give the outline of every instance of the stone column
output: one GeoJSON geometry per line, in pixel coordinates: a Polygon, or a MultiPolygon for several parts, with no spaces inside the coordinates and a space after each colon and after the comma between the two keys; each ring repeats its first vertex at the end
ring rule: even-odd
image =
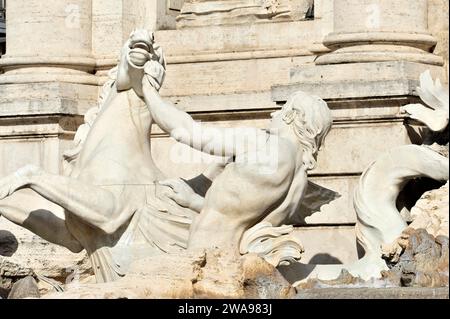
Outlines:
{"type": "Polygon", "coordinates": [[[92,55],[92,0],[61,0],[49,2],[38,0],[16,0],[8,2],[6,18],[7,31],[6,52],[0,59],[0,68],[5,73],[0,75],[0,151],[2,155],[0,167],[0,177],[28,163],[39,165],[52,172],[58,173],[60,169],[60,159],[62,151],[67,148],[85,111],[96,104],[98,91],[98,80],[94,73],[96,62],[92,55]],[[8,160],[8,156],[14,156],[14,161],[8,160]]]}
{"type": "MultiPolygon", "coordinates": [[[[449,23],[448,25],[449,17],[449,0],[429,0],[428,7],[428,29],[431,34],[435,37],[438,42],[433,52],[440,56],[444,59],[445,66],[448,70],[449,62],[449,23]]],[[[448,87],[448,71],[446,73],[446,83],[448,87]]]]}
{"type": "Polygon", "coordinates": [[[96,84],[95,77],[90,76],[95,67],[95,61],[91,56],[92,46],[92,23],[91,19],[92,7],[91,0],[76,0],[54,1],[50,6],[46,1],[34,0],[16,0],[8,2],[7,22],[7,51],[0,61],[0,66],[5,71],[5,75],[0,78],[0,84],[9,83],[24,83],[60,81],[64,82],[88,84],[96,84]]]}
{"type": "Polygon", "coordinates": [[[317,59],[316,64],[331,64],[390,61],[405,61],[436,65],[443,65],[443,58],[429,53],[436,44],[436,40],[428,31],[428,0],[364,0],[334,0],[334,32],[327,36],[324,41],[325,45],[334,51],[317,59]]]}

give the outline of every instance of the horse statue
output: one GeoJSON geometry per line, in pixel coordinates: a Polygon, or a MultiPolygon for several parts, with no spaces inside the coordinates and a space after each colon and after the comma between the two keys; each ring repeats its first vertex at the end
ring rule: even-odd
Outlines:
{"type": "MultiPolygon", "coordinates": [[[[136,259],[156,253],[186,250],[190,224],[195,212],[172,203],[164,194],[167,187],[156,182],[166,178],[152,161],[150,133],[153,120],[147,107],[142,101],[143,64],[153,59],[165,67],[162,51],[154,42],[153,35],[144,30],[135,30],[122,48],[119,65],[110,71],[108,80],[104,86],[99,105],[85,113],[85,123],[78,130],[75,137],[75,148],[64,153],[64,175],[53,175],[36,166],[29,165],[0,180],[0,215],[17,224],[24,227],[48,241],[63,246],[76,253],[86,249],[98,282],[113,281],[125,275],[129,265],[136,259]]],[[[154,87],[160,88],[164,77],[155,76],[154,87]]]]}

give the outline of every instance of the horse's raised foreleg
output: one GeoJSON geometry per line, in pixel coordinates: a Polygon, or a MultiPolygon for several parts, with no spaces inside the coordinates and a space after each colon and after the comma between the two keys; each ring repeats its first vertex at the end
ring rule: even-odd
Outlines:
{"type": "Polygon", "coordinates": [[[1,180],[0,181],[0,200],[12,194],[17,190],[23,188],[27,188],[31,189],[41,196],[58,205],[87,223],[101,229],[108,234],[112,234],[131,217],[134,211],[132,200],[128,201],[124,200],[114,193],[100,187],[77,180],[69,177],[50,174],[35,166],[26,166],[15,173],[1,180]]]}
{"type": "Polygon", "coordinates": [[[27,189],[21,189],[4,199],[0,201],[0,215],[13,222],[27,229],[46,240],[52,243],[65,247],[75,253],[79,252],[84,249],[79,242],[75,239],[67,228],[65,222],[63,209],[59,206],[38,195],[34,191],[27,189]]]}

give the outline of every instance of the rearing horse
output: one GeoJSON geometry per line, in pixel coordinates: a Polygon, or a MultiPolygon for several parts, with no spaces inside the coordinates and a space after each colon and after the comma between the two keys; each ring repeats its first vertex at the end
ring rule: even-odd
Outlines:
{"type": "Polygon", "coordinates": [[[136,30],[122,49],[119,65],[113,70],[117,72],[113,79],[106,84],[101,106],[90,110],[85,117],[86,123],[77,131],[78,147],[73,151],[67,152],[65,157],[68,170],[67,176],[50,174],[35,166],[27,166],[0,180],[0,215],[53,243],[63,246],[74,252],[87,251],[98,282],[112,281],[125,274],[127,266],[135,259],[161,251],[186,248],[190,221],[194,213],[169,202],[163,195],[162,186],[155,183],[165,177],[152,161],[150,135],[152,120],[149,110],[141,98],[142,90],[143,63],[154,58],[164,65],[162,53],[153,43],[153,35],[143,30],[136,30]]]}

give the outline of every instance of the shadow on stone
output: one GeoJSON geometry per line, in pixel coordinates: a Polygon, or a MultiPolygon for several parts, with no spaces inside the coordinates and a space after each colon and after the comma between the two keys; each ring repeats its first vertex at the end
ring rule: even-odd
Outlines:
{"type": "Polygon", "coordinates": [[[282,265],[278,267],[279,272],[283,275],[284,278],[291,284],[295,283],[297,281],[302,280],[308,277],[308,276],[316,267],[316,265],[312,264],[292,263],[292,264],[284,266],[282,265]]]}
{"type": "Polygon", "coordinates": [[[8,231],[2,230],[0,230],[0,256],[9,257],[10,257],[17,251],[18,247],[18,242],[15,236],[15,235],[8,231]]]}
{"type": "Polygon", "coordinates": [[[331,265],[342,264],[341,260],[329,254],[325,253],[317,254],[309,261],[309,264],[297,263],[293,263],[289,265],[284,266],[282,265],[277,268],[283,276],[284,276],[286,280],[292,284],[297,281],[302,280],[308,277],[311,272],[313,272],[317,265],[331,265]]]}
{"type": "MultiPolygon", "coordinates": [[[[421,197],[425,192],[441,188],[445,183],[428,178],[422,177],[424,178],[418,178],[408,181],[400,192],[396,201],[396,206],[399,211],[402,211],[402,209],[407,209],[408,213],[414,207],[416,203],[421,197]]],[[[410,217],[408,217],[406,221],[411,223],[410,217]]]]}
{"type": "Polygon", "coordinates": [[[321,253],[314,255],[314,257],[308,262],[311,264],[316,264],[314,265],[320,264],[324,264],[328,265],[333,264],[342,264],[342,261],[339,259],[329,254],[325,253],[321,253]]]}
{"type": "Polygon", "coordinates": [[[6,299],[8,297],[10,290],[5,288],[0,287],[0,299],[6,299]]]}

